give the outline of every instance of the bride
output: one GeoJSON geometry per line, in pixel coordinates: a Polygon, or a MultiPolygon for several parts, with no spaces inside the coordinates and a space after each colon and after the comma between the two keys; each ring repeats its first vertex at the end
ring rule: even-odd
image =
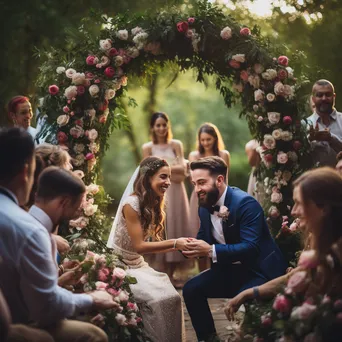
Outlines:
{"type": "Polygon", "coordinates": [[[155,271],[144,261],[143,254],[162,253],[177,250],[186,250],[187,238],[181,238],[162,241],[164,226],[164,195],[171,183],[170,178],[171,172],[168,163],[164,160],[157,157],[148,157],[142,161],[132,177],[121,200],[108,241],[107,246],[114,249],[115,253],[121,255],[128,268],[127,273],[137,279],[137,284],[129,285],[141,309],[146,335],[155,342],[172,342],[185,341],[184,322],[181,298],[174,288],[166,274],[155,271]]]}

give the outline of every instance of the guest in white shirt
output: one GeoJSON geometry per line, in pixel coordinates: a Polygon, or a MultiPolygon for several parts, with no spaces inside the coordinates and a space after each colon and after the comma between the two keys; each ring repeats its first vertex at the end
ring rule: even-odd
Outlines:
{"type": "Polygon", "coordinates": [[[8,114],[11,121],[13,122],[14,126],[21,127],[27,131],[32,137],[32,139],[35,139],[37,133],[38,133],[37,129],[31,126],[31,120],[33,116],[32,107],[29,98],[24,96],[19,95],[14,97],[9,101],[8,106],[8,114]]]}
{"type": "Polygon", "coordinates": [[[0,170],[0,257],[3,261],[0,265],[0,287],[7,301],[11,314],[14,323],[21,323],[26,324],[33,322],[47,330],[56,341],[74,341],[78,339],[90,341],[107,341],[107,336],[102,330],[89,323],[65,320],[67,318],[92,309],[102,309],[118,307],[109,294],[103,291],[96,291],[91,294],[74,294],[62,288],[57,285],[57,276],[56,263],[52,255],[52,248],[50,235],[47,228],[52,229],[51,219],[37,207],[36,212],[47,227],[45,227],[32,216],[19,207],[27,202],[32,185],[35,166],[34,144],[29,134],[20,128],[0,129],[0,153],[1,157],[0,170]]]}
{"type": "Polygon", "coordinates": [[[342,149],[342,114],[335,109],[335,100],[336,96],[333,84],[327,80],[322,79],[315,82],[312,91],[312,97],[311,97],[315,111],[307,120],[308,124],[310,125],[309,136],[313,150],[313,161],[321,166],[330,166],[335,167],[336,163],[336,156],[342,149]]]}

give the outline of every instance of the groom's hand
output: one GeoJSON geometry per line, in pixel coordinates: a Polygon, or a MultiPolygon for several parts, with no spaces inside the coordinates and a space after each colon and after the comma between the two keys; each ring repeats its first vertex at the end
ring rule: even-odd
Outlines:
{"type": "Polygon", "coordinates": [[[187,250],[182,252],[186,257],[191,258],[203,257],[207,257],[209,252],[211,249],[211,245],[210,245],[206,242],[202,240],[195,240],[187,243],[187,250]]]}

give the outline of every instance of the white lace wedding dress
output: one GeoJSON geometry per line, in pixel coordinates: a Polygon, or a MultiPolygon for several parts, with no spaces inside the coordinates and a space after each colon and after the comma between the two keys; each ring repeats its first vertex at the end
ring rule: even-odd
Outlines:
{"type": "MultiPolygon", "coordinates": [[[[121,210],[117,215],[120,215],[112,241],[108,241],[108,246],[112,247],[117,254],[122,256],[123,260],[129,267],[127,273],[137,279],[137,284],[130,285],[132,291],[142,313],[144,328],[147,336],[154,342],[174,342],[185,341],[185,332],[181,297],[174,288],[166,274],[158,272],[151,268],[144,260],[143,256],[135,252],[132,245],[130,237],[127,230],[126,221],[121,210]]],[[[123,206],[128,204],[140,215],[139,199],[135,196],[129,196],[123,201],[123,206]]]]}

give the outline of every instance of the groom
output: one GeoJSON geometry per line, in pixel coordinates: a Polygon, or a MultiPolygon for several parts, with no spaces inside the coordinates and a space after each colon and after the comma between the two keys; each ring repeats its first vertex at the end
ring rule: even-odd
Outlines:
{"type": "Polygon", "coordinates": [[[190,242],[187,246],[189,250],[182,253],[189,258],[207,257],[211,258],[211,268],[195,277],[186,283],[183,289],[183,296],[199,341],[208,341],[216,336],[216,332],[213,319],[208,305],[207,298],[231,298],[246,288],[254,287],[254,295],[258,296],[258,286],[285,273],[286,265],[281,253],[270,234],[264,216],[262,208],[254,198],[238,188],[226,186],[227,165],[220,157],[206,157],[190,163],[191,176],[199,201],[199,215],[201,223],[197,239],[190,242]]]}

